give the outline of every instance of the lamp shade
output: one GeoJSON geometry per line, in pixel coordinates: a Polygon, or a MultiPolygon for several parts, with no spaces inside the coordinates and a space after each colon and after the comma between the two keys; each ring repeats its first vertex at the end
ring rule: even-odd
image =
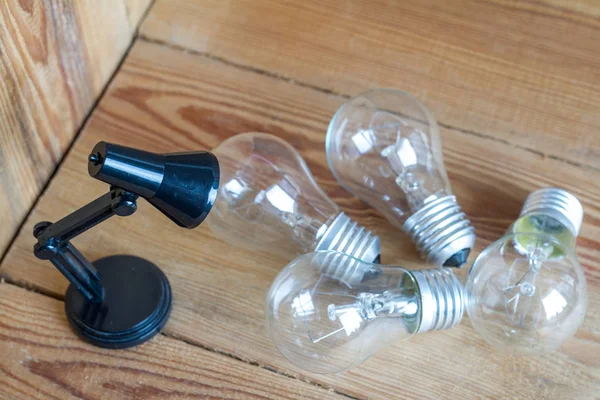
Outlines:
{"type": "Polygon", "coordinates": [[[156,208],[178,225],[190,229],[197,227],[207,216],[216,198],[219,182],[219,166],[217,158],[211,153],[206,151],[160,154],[140,150],[105,142],[99,142],[94,148],[89,156],[88,171],[90,176],[143,197],[156,208]]]}

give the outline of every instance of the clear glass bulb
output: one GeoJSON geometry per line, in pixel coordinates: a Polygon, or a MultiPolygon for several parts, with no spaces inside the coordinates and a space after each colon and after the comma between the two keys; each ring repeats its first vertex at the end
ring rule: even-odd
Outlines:
{"type": "Polygon", "coordinates": [[[453,197],[443,162],[439,129],[433,116],[421,101],[406,93],[390,89],[376,89],[361,94],[344,104],[335,114],[329,125],[326,141],[327,156],[330,167],[338,181],[349,191],[378,210],[390,221],[411,236],[424,258],[438,265],[459,266],[464,264],[474,243],[475,237],[473,229],[453,197]]]}
{"type": "Polygon", "coordinates": [[[488,343],[505,351],[523,355],[537,355],[553,351],[574,334],[583,321],[587,307],[587,287],[583,270],[574,253],[574,240],[581,223],[582,211],[580,204],[571,194],[557,189],[542,189],[531,194],[526,202],[521,216],[509,230],[508,234],[488,247],[476,260],[469,272],[466,285],[467,295],[467,309],[473,325],[478,332],[488,343]]]}
{"type": "Polygon", "coordinates": [[[213,152],[219,160],[221,181],[217,198],[207,222],[214,233],[237,246],[287,254],[301,254],[317,250],[335,250],[347,253],[368,261],[376,261],[379,256],[379,241],[377,237],[350,220],[328,196],[317,185],[306,164],[299,154],[291,145],[275,136],[263,133],[243,133],[230,138],[221,143],[213,152]]]}
{"type": "Polygon", "coordinates": [[[279,350],[287,359],[300,368],[317,373],[333,373],[343,371],[362,362],[382,348],[397,340],[406,339],[419,332],[449,328],[460,322],[463,312],[463,292],[461,283],[452,270],[439,268],[416,271],[409,271],[399,267],[383,267],[377,264],[366,263],[341,253],[327,251],[307,254],[298,258],[284,268],[274,281],[267,295],[267,319],[272,337],[279,350]]]}

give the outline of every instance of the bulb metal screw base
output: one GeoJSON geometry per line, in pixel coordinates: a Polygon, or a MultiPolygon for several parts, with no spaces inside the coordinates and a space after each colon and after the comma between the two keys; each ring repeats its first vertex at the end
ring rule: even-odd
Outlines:
{"type": "Polygon", "coordinates": [[[363,227],[352,221],[346,214],[342,212],[337,216],[321,238],[315,248],[315,251],[328,250],[340,252],[368,263],[378,263],[380,258],[380,245],[378,236],[374,235],[363,227]]]}
{"type": "Polygon", "coordinates": [[[530,193],[524,203],[520,216],[529,215],[545,215],[554,218],[568,228],[574,236],[578,235],[583,219],[583,209],[581,204],[575,196],[565,190],[556,188],[543,188],[530,193]]]}
{"type": "Polygon", "coordinates": [[[415,244],[422,257],[434,265],[453,267],[460,267],[464,265],[475,242],[475,234],[474,229],[456,201],[455,196],[449,195],[437,199],[427,204],[406,220],[403,229],[415,244]]]}
{"type": "Polygon", "coordinates": [[[421,298],[422,310],[422,316],[421,323],[417,332],[419,333],[429,331],[447,329],[453,327],[461,321],[464,311],[464,302],[465,292],[459,279],[452,269],[448,268],[436,268],[413,271],[410,271],[418,286],[421,298]]]}

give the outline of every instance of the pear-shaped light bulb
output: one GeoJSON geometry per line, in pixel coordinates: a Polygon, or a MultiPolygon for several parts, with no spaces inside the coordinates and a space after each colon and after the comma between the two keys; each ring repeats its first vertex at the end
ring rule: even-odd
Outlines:
{"type": "Polygon", "coordinates": [[[220,166],[220,182],[218,195],[207,223],[215,234],[237,246],[283,254],[302,254],[317,250],[337,250],[370,262],[378,261],[380,252],[378,238],[351,220],[318,186],[301,156],[290,144],[275,136],[263,133],[243,133],[230,138],[221,143],[213,152],[217,156],[220,166]]]}
{"type": "Polygon", "coordinates": [[[409,235],[425,259],[436,265],[459,267],[465,263],[475,240],[474,230],[453,196],[443,162],[439,129],[433,116],[421,101],[406,93],[390,89],[378,89],[363,93],[345,103],[335,114],[329,125],[326,141],[327,156],[330,167],[338,181],[349,191],[378,210],[389,220],[409,235]]]}
{"type": "Polygon", "coordinates": [[[474,327],[487,342],[503,351],[524,355],[538,355],[553,351],[574,334],[583,321],[587,306],[587,287],[583,269],[574,253],[575,239],[582,221],[583,210],[578,200],[572,194],[560,189],[549,188],[536,191],[528,196],[520,216],[505,236],[491,245],[481,253],[469,271],[466,285],[467,295],[467,310],[474,327]]]}
{"type": "Polygon", "coordinates": [[[344,254],[328,251],[305,254],[286,266],[275,279],[267,295],[266,311],[269,328],[274,342],[282,354],[297,367],[316,373],[333,373],[343,371],[359,364],[382,348],[396,341],[409,338],[416,333],[449,328],[460,322],[463,314],[463,291],[461,283],[451,268],[439,268],[411,271],[398,267],[388,267],[364,262],[344,254]]]}

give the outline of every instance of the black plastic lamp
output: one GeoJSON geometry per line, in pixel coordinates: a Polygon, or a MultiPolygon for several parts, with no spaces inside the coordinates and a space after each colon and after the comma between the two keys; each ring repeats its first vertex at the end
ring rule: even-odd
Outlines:
{"type": "Polygon", "coordinates": [[[191,229],[197,227],[207,216],[217,195],[219,180],[219,167],[217,159],[212,153],[203,151],[183,153],[157,154],[104,142],[99,142],[89,156],[88,169],[89,175],[112,185],[109,192],[55,223],[41,222],[34,226],[34,235],[38,241],[34,247],[34,253],[38,258],[51,261],[54,265],[71,283],[65,295],[65,309],[69,323],[77,334],[85,340],[97,346],[107,348],[125,348],[137,345],[150,339],[164,327],[170,314],[172,298],[170,284],[164,273],[151,262],[135,256],[119,255],[103,258],[91,263],[70,243],[71,239],[114,215],[129,216],[137,210],[136,200],[140,195],[179,226],[191,229]]]}

